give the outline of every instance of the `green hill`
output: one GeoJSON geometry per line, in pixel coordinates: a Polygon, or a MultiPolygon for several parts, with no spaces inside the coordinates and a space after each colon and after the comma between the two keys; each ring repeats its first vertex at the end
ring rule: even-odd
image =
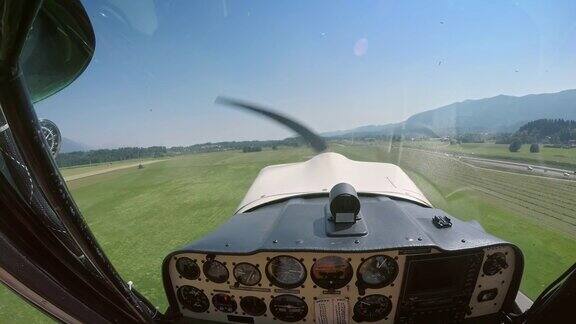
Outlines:
{"type": "Polygon", "coordinates": [[[576,121],[572,120],[554,119],[541,119],[532,121],[520,127],[518,131],[512,136],[526,143],[542,143],[563,144],[567,144],[572,141],[576,141],[576,121]]]}

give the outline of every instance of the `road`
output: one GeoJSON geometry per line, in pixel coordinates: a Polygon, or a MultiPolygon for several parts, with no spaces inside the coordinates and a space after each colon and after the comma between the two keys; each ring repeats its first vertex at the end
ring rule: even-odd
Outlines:
{"type": "Polygon", "coordinates": [[[136,162],[136,163],[117,166],[111,166],[110,168],[102,169],[95,170],[87,172],[66,177],[64,177],[64,181],[68,182],[88,177],[92,176],[106,173],[123,169],[137,167],[139,164],[146,165],[163,161],[167,161],[165,159],[163,160],[156,160],[140,162],[136,162]]]}
{"type": "Polygon", "coordinates": [[[537,176],[549,178],[553,178],[567,180],[576,180],[575,170],[562,169],[536,165],[524,162],[515,162],[493,159],[473,157],[468,155],[464,155],[445,152],[441,152],[418,148],[402,147],[405,149],[420,151],[433,154],[441,155],[449,158],[453,158],[465,163],[478,167],[503,171],[537,176]]]}
{"type": "Polygon", "coordinates": [[[490,159],[465,156],[461,156],[460,159],[464,161],[478,166],[490,168],[504,169],[510,171],[532,174],[541,176],[576,180],[576,175],[573,170],[562,169],[542,166],[526,163],[514,162],[490,159]]]}

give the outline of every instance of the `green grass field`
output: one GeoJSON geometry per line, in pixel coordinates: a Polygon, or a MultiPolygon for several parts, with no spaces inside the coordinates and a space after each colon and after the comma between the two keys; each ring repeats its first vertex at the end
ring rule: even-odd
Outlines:
{"type": "MultiPolygon", "coordinates": [[[[133,281],[136,288],[162,311],[167,307],[160,276],[160,266],[166,254],[214,230],[230,217],[261,168],[267,165],[305,160],[314,154],[306,149],[282,149],[255,153],[225,152],[182,156],[148,165],[144,169],[128,168],[73,181],[68,184],[90,227],[106,253],[126,281],[133,281]]],[[[334,146],[334,150],[357,160],[395,162],[402,166],[434,205],[464,220],[474,219],[480,222],[489,232],[519,245],[524,252],[526,263],[522,291],[533,298],[576,259],[576,231],[573,223],[576,216],[576,182],[542,179],[475,168],[452,159],[417,151],[401,150],[396,147],[355,145],[357,146],[334,146]]],[[[27,323],[49,321],[44,316],[4,288],[0,286],[0,323],[27,323]]]]}

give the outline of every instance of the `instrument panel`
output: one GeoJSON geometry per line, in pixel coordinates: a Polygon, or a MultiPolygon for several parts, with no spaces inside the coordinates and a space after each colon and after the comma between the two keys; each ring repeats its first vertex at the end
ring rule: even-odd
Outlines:
{"type": "Polygon", "coordinates": [[[175,253],[169,258],[166,268],[171,290],[179,311],[184,317],[223,322],[258,323],[290,322],[341,323],[359,323],[363,322],[396,323],[413,322],[415,314],[429,314],[437,310],[446,311],[457,302],[463,301],[467,313],[460,313],[450,321],[459,322],[467,318],[497,313],[503,304],[514,274],[514,249],[506,244],[472,251],[447,254],[429,248],[413,250],[396,250],[365,253],[309,252],[263,252],[250,255],[220,255],[186,252],[175,253]]]}

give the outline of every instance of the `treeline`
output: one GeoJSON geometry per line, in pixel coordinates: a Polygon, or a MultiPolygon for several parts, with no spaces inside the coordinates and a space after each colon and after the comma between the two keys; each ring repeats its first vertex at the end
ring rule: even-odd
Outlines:
{"type": "Polygon", "coordinates": [[[455,140],[459,143],[485,143],[486,141],[491,139],[491,137],[487,135],[483,134],[475,133],[463,133],[465,134],[460,134],[455,137],[455,140]]]}
{"type": "Polygon", "coordinates": [[[293,137],[280,140],[250,141],[234,141],[218,142],[214,143],[210,142],[206,143],[187,146],[180,146],[170,147],[167,151],[179,154],[194,153],[205,153],[221,151],[236,150],[244,150],[244,148],[260,148],[260,150],[264,148],[271,148],[280,146],[297,147],[307,144],[300,138],[293,137]]]}
{"type": "Polygon", "coordinates": [[[566,144],[572,141],[576,140],[576,121],[572,120],[554,119],[540,119],[538,120],[532,121],[524,125],[515,133],[515,137],[525,143],[530,143],[534,142],[556,144],[566,144]]]}
{"type": "Polygon", "coordinates": [[[289,138],[281,140],[255,141],[234,141],[198,144],[187,146],[177,146],[168,148],[164,146],[154,146],[145,148],[137,147],[125,147],[114,149],[104,149],[64,153],[59,154],[56,159],[57,164],[61,167],[65,167],[98,163],[104,163],[134,159],[157,158],[186,154],[215,152],[222,151],[239,150],[245,152],[258,152],[265,148],[276,149],[280,146],[297,147],[307,144],[300,138],[289,138]]]}
{"type": "MultiPolygon", "coordinates": [[[[379,134],[375,133],[371,134],[357,133],[351,133],[349,134],[337,135],[326,137],[324,138],[328,141],[337,141],[341,140],[358,141],[369,142],[384,141],[401,142],[408,139],[413,138],[404,134],[396,134],[392,135],[388,134],[379,134]]],[[[425,139],[430,138],[425,136],[418,136],[417,139],[425,139]]]]}
{"type": "Polygon", "coordinates": [[[56,159],[57,164],[61,167],[98,163],[103,163],[133,159],[152,158],[157,158],[166,156],[169,154],[167,148],[163,146],[153,146],[145,148],[135,147],[126,147],[115,149],[103,149],[87,151],[64,153],[58,155],[56,159]]]}
{"type": "Polygon", "coordinates": [[[538,119],[540,120],[531,121],[520,127],[518,131],[514,133],[504,134],[499,134],[496,138],[496,144],[510,144],[513,142],[518,142],[527,144],[532,143],[538,143],[550,146],[562,147],[571,146],[576,139],[576,121],[572,120],[556,119],[538,119]]]}
{"type": "MultiPolygon", "coordinates": [[[[254,146],[245,146],[247,147],[243,147],[242,152],[245,153],[256,152],[260,152],[262,151],[262,147],[254,146]]],[[[273,146],[273,149],[276,149],[276,146],[273,146]]]]}

